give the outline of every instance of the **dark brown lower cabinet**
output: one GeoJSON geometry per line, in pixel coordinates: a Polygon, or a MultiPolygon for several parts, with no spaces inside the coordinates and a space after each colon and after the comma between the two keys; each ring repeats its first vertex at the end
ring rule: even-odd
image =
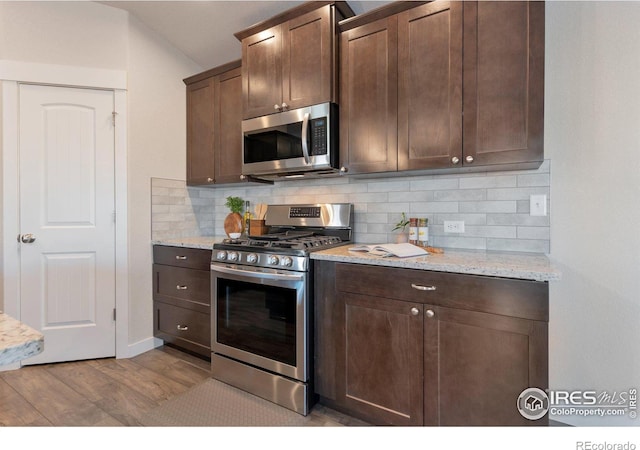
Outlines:
{"type": "Polygon", "coordinates": [[[351,264],[315,261],[316,292],[315,305],[315,387],[322,403],[374,424],[385,425],[492,425],[547,425],[547,420],[530,421],[522,417],[516,407],[518,395],[528,387],[547,388],[547,347],[548,292],[546,283],[351,264]],[[517,298],[524,300],[528,307],[519,309],[517,298]]]}
{"type": "Polygon", "coordinates": [[[153,272],[154,336],[162,339],[167,343],[210,359],[210,296],[210,272],[211,250],[156,245],[153,249],[154,257],[153,272]]]}

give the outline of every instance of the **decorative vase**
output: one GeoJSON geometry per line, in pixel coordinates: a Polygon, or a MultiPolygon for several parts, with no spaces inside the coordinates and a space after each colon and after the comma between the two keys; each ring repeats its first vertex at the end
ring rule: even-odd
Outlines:
{"type": "Polygon", "coordinates": [[[224,221],[224,230],[227,236],[231,238],[231,234],[236,233],[241,234],[243,231],[243,223],[242,216],[238,213],[231,212],[227,215],[224,221]]]}
{"type": "Polygon", "coordinates": [[[406,232],[403,232],[396,234],[396,240],[395,238],[396,243],[406,243],[409,241],[409,237],[407,233],[406,232]]]}

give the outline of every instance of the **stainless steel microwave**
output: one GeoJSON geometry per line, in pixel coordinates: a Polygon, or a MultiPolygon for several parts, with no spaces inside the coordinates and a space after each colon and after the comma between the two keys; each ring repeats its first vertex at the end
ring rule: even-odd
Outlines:
{"type": "Polygon", "coordinates": [[[339,174],[338,143],[338,106],[332,102],[305,107],[242,121],[243,145],[243,175],[266,179],[282,179],[307,176],[315,176],[339,174]]]}

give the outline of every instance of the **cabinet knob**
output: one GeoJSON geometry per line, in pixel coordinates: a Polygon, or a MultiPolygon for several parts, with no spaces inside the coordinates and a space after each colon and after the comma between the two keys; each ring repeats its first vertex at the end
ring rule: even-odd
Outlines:
{"type": "Polygon", "coordinates": [[[280,107],[277,103],[276,105],[275,103],[274,108],[276,111],[280,111],[280,107]]]}
{"type": "Polygon", "coordinates": [[[454,156],[453,158],[452,156],[451,162],[454,164],[458,164],[460,160],[459,158],[454,156]]]}
{"type": "Polygon", "coordinates": [[[472,163],[474,160],[473,156],[470,155],[465,158],[465,159],[467,163],[472,163]]]}
{"type": "Polygon", "coordinates": [[[349,169],[347,167],[343,166],[341,167],[340,168],[340,173],[347,173],[349,169]]]}
{"type": "Polygon", "coordinates": [[[429,309],[427,310],[426,310],[425,314],[427,318],[433,318],[435,316],[435,312],[433,310],[429,309]]]}
{"type": "Polygon", "coordinates": [[[188,330],[188,326],[183,326],[178,324],[177,326],[177,330],[182,331],[186,331],[188,330]]]}
{"type": "Polygon", "coordinates": [[[207,180],[208,183],[210,183],[214,181],[214,179],[210,177],[208,177],[207,180]]]}
{"type": "Polygon", "coordinates": [[[184,285],[177,285],[176,288],[178,290],[187,290],[188,288],[188,286],[184,285]]]}
{"type": "Polygon", "coordinates": [[[410,311],[413,316],[417,316],[420,312],[418,308],[414,307],[412,307],[410,311]]]}
{"type": "Polygon", "coordinates": [[[281,108],[283,111],[289,108],[289,105],[287,103],[283,102],[281,106],[281,108]]]}
{"type": "Polygon", "coordinates": [[[245,175],[240,175],[240,180],[244,181],[245,180],[247,179],[247,176],[245,175]]]}

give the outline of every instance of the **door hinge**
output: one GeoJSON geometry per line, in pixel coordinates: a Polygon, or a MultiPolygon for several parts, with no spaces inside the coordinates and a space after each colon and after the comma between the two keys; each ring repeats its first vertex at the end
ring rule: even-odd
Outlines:
{"type": "Polygon", "coordinates": [[[118,113],[114,111],[112,113],[112,123],[115,128],[116,125],[116,117],[118,113]]]}
{"type": "Polygon", "coordinates": [[[114,308],[113,311],[113,320],[116,321],[116,308],[114,308]]]}

